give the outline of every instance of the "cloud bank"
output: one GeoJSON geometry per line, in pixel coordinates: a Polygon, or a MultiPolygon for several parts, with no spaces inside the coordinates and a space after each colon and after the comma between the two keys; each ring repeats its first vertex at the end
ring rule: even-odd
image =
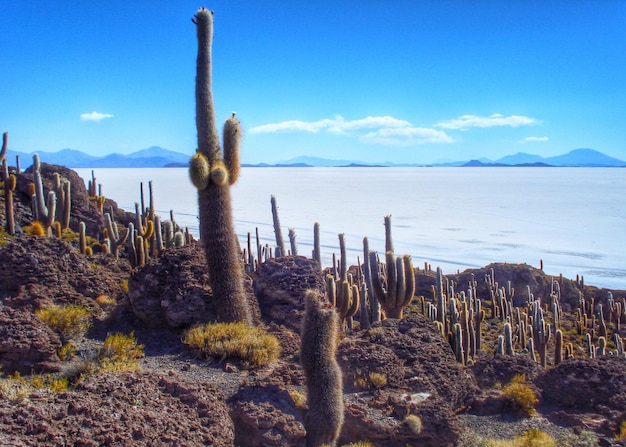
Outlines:
{"type": "Polygon", "coordinates": [[[95,112],[96,111],[89,113],[84,113],[80,115],[80,120],[83,121],[93,121],[98,122],[104,119],[111,118],[115,115],[110,114],[95,112]]]}
{"type": "Polygon", "coordinates": [[[408,121],[394,118],[390,116],[369,116],[365,118],[356,120],[347,120],[338,115],[333,118],[309,122],[293,120],[267,124],[251,128],[248,132],[252,134],[286,132],[304,132],[317,133],[323,131],[338,135],[356,135],[362,142],[372,144],[380,144],[396,146],[408,146],[426,143],[446,143],[454,141],[443,131],[434,129],[415,127],[408,121]]]}
{"type": "Polygon", "coordinates": [[[537,124],[538,122],[536,119],[524,116],[513,115],[506,117],[501,114],[494,114],[488,117],[481,117],[474,115],[463,115],[459,118],[441,122],[435,124],[435,127],[447,129],[464,130],[475,127],[482,128],[498,127],[505,126],[514,127],[537,124]]]}
{"type": "MultiPolygon", "coordinates": [[[[467,130],[471,128],[516,127],[536,124],[540,121],[530,117],[516,115],[506,116],[498,113],[487,117],[481,117],[474,115],[464,115],[456,119],[440,122],[431,127],[416,127],[408,121],[388,116],[369,116],[365,118],[356,120],[347,120],[338,115],[333,118],[310,121],[292,120],[266,124],[251,128],[248,132],[254,134],[290,132],[303,132],[314,133],[327,132],[332,134],[354,136],[364,143],[391,146],[413,146],[428,143],[452,143],[456,141],[444,131],[447,130],[467,130]]],[[[525,141],[546,141],[548,137],[528,137],[525,141]]]]}

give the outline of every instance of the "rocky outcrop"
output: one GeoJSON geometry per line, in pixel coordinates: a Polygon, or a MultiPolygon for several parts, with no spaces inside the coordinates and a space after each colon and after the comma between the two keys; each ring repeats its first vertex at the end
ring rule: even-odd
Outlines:
{"type": "MultiPolygon", "coordinates": [[[[220,320],[220,303],[213,296],[208,280],[208,274],[204,254],[199,243],[193,243],[184,247],[165,250],[161,257],[149,259],[145,265],[135,270],[130,277],[128,297],[134,314],[142,324],[151,327],[165,327],[176,328],[187,327],[193,324],[220,320]]],[[[255,322],[259,319],[258,306],[252,293],[250,282],[247,278],[244,285],[255,322]]]]}
{"type": "Polygon", "coordinates": [[[408,442],[426,446],[444,446],[456,443],[461,432],[454,412],[471,404],[477,388],[470,373],[457,363],[449,346],[430,321],[419,315],[412,315],[401,320],[388,319],[373,325],[371,329],[348,334],[340,343],[338,357],[344,376],[344,395],[347,401],[346,410],[346,420],[340,440],[366,439],[378,446],[405,446],[408,442]],[[422,423],[419,432],[406,418],[410,415],[418,417],[422,423]]]}
{"type": "Polygon", "coordinates": [[[302,318],[304,311],[304,295],[306,290],[313,289],[323,293],[325,289],[325,283],[318,264],[313,260],[300,256],[286,256],[274,259],[270,259],[260,265],[254,276],[253,285],[254,292],[259,304],[262,317],[279,325],[283,325],[297,333],[300,332],[302,318]]]}
{"type": "Polygon", "coordinates": [[[95,299],[103,294],[119,301],[125,296],[122,287],[130,269],[126,263],[117,261],[110,255],[97,255],[89,257],[80,254],[75,247],[60,239],[34,236],[20,236],[14,238],[4,247],[0,248],[0,281],[4,304],[16,308],[24,308],[32,311],[50,304],[76,304],[84,306],[96,316],[100,316],[102,311],[95,299]]]}
{"type": "Polygon", "coordinates": [[[58,446],[65,445],[86,446],[113,445],[151,446],[160,445],[211,446],[234,447],[234,427],[220,392],[213,385],[182,382],[179,377],[145,373],[136,374],[121,373],[93,376],[79,384],[75,390],[57,394],[46,390],[39,391],[18,405],[5,400],[0,400],[0,445],[58,446]]]}
{"type": "Polygon", "coordinates": [[[57,349],[62,346],[59,337],[46,325],[31,312],[13,309],[0,305],[0,366],[7,372],[17,371],[22,374],[49,372],[58,371],[59,359],[57,355],[57,349]]]}

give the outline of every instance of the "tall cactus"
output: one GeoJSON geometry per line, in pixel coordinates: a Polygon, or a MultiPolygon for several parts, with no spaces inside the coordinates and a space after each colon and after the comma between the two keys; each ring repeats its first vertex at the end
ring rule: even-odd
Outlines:
{"type": "Polygon", "coordinates": [[[344,411],[341,370],[336,360],[336,353],[338,329],[338,319],[335,310],[329,306],[325,306],[315,291],[308,290],[305,295],[305,311],[302,327],[300,353],[300,360],[306,377],[308,412],[305,418],[306,442],[307,447],[335,446],[344,420],[344,411]]]}
{"type": "Polygon", "coordinates": [[[198,188],[200,227],[200,235],[203,242],[208,267],[210,284],[215,298],[223,303],[219,308],[220,318],[225,321],[240,321],[251,322],[251,313],[243,289],[243,268],[238,251],[238,244],[233,224],[230,185],[238,179],[239,171],[239,149],[241,134],[239,122],[234,115],[226,121],[223,131],[223,156],[220,149],[217,132],[212,93],[211,68],[211,49],[213,33],[213,12],[201,7],[197,12],[194,20],[197,30],[198,48],[196,68],[196,124],[198,136],[198,151],[190,160],[190,176],[193,184],[198,188]]]}

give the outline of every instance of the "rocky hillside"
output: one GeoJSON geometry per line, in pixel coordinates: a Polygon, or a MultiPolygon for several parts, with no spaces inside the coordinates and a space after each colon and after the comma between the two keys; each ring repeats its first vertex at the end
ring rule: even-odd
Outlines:
{"type": "MultiPolygon", "coordinates": [[[[144,233],[146,241],[157,240],[148,232],[178,228],[152,216],[148,205],[140,216],[118,209],[114,202],[100,196],[67,168],[42,164],[39,172],[16,173],[11,199],[6,197],[12,181],[5,177],[0,198],[0,222],[6,230],[8,201],[13,202],[14,234],[0,234],[0,362],[4,376],[0,388],[0,446],[152,446],[156,445],[305,446],[306,384],[299,357],[305,290],[313,289],[326,293],[327,277],[314,260],[298,256],[271,258],[246,266],[245,288],[255,323],[263,326],[281,342],[280,359],[258,368],[249,368],[235,358],[198,359],[181,340],[188,327],[218,318],[219,306],[208,284],[204,255],[198,242],[187,236],[182,244],[146,245],[141,254],[122,238],[130,225],[144,233]],[[108,334],[131,334],[144,349],[137,368],[116,372],[86,371],[84,365],[100,353],[108,334]],[[60,192],[59,183],[70,182],[70,208],[66,228],[34,225],[33,185],[41,174],[43,190],[60,192]],[[63,351],[66,341],[37,315],[37,311],[55,305],[79,305],[91,314],[90,329],[74,342],[74,352],[63,351]],[[25,386],[39,381],[49,383],[55,378],[69,378],[68,388],[25,386]],[[107,226],[107,212],[116,226],[107,226]]],[[[601,445],[619,444],[620,426],[626,419],[626,358],[623,354],[626,292],[598,289],[575,279],[553,278],[528,265],[496,264],[445,276],[429,270],[414,269],[415,292],[400,319],[374,318],[369,296],[364,302],[367,310],[345,318],[336,355],[343,375],[344,422],[338,445],[366,441],[376,446],[436,446],[469,445],[482,437],[510,438],[534,427],[549,433],[563,444],[591,436],[601,445]],[[505,390],[511,381],[520,380],[538,400],[529,411],[505,390]],[[552,330],[535,332],[539,320],[552,330]]],[[[354,282],[364,281],[361,265],[349,268],[354,282]]]]}

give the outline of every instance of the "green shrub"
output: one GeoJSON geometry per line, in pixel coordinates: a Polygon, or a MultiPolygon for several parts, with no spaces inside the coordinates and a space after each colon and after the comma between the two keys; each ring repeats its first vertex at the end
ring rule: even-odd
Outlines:
{"type": "Polygon", "coordinates": [[[274,335],[267,334],[263,328],[250,326],[242,321],[234,323],[212,323],[194,327],[185,333],[183,342],[188,345],[193,352],[202,357],[211,357],[223,360],[229,358],[240,359],[246,368],[252,368],[265,365],[277,359],[280,354],[280,344],[274,335]]]}

